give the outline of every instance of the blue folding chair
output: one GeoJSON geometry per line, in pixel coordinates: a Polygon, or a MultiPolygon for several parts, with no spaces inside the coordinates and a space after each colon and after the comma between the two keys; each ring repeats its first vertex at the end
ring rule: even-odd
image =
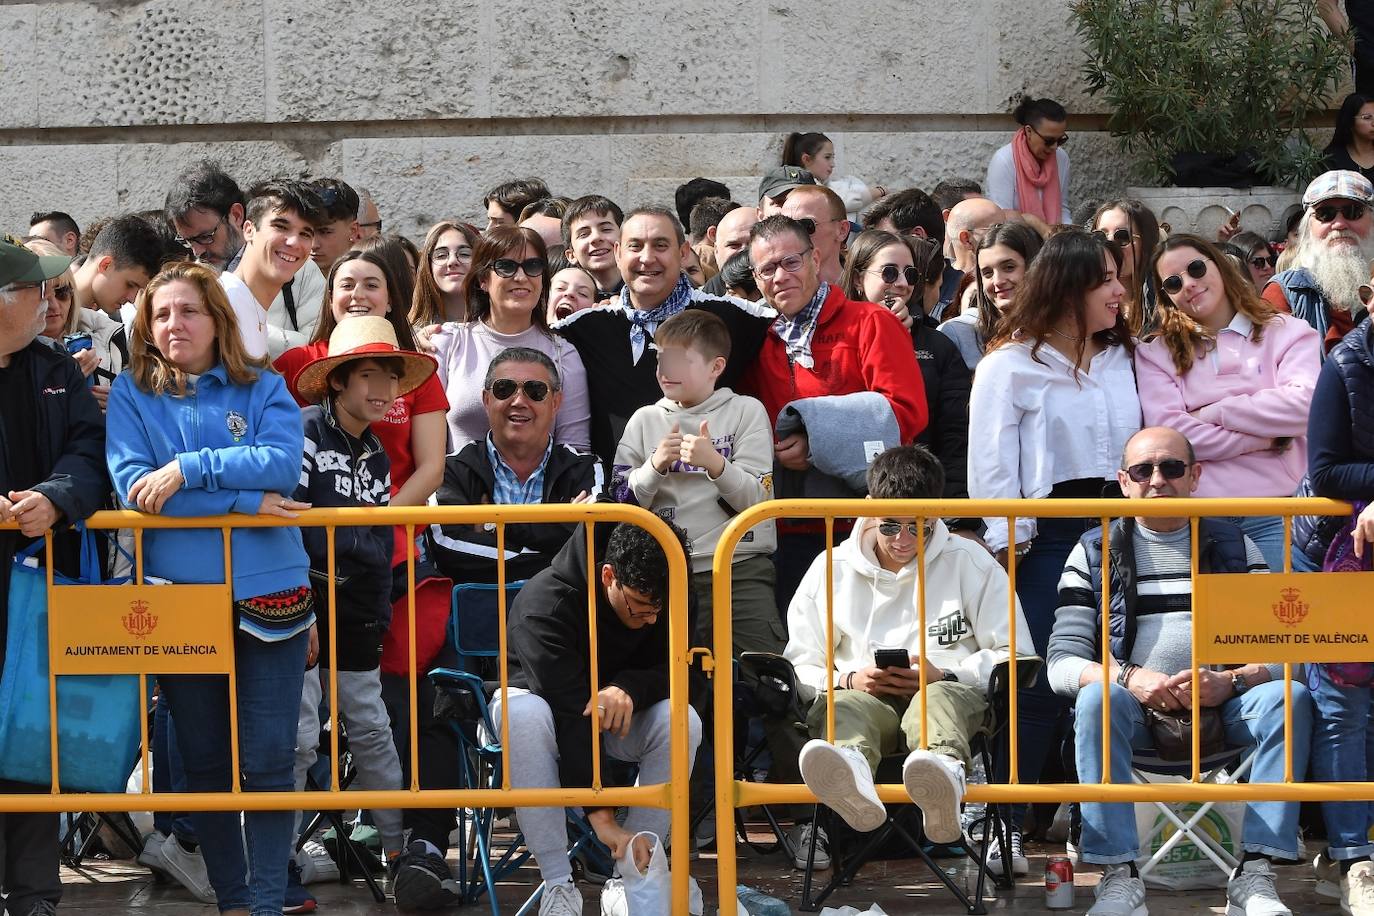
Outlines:
{"type": "MultiPolygon", "coordinates": [[[[495,663],[480,661],[484,659],[496,659],[499,654],[499,630],[500,588],[497,584],[463,583],[454,585],[448,633],[449,640],[459,657],[459,670],[482,675],[490,673],[489,679],[494,679],[494,672],[484,671],[493,667],[495,663]]],[[[506,584],[506,606],[508,611],[525,581],[521,580],[506,584]]]]}

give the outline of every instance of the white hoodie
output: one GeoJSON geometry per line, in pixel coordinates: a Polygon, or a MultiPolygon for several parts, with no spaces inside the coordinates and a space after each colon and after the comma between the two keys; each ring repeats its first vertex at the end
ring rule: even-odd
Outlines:
{"type": "MultiPolygon", "coordinates": [[[[789,638],[784,655],[794,665],[799,681],[821,692],[831,682],[838,686],[846,673],[874,666],[874,648],[903,648],[912,653],[921,652],[918,626],[917,565],[914,560],[896,573],[882,569],[875,556],[878,519],[859,519],[850,536],[833,550],[834,670],[826,674],[826,590],[825,554],[821,552],[804,576],[787,612],[789,638]]],[[[926,621],[925,658],[945,672],[952,672],[961,683],[986,689],[994,665],[1009,658],[1008,578],[1004,570],[988,552],[974,541],[950,534],[942,521],[937,523],[926,545],[925,581],[926,621]]],[[[1032,639],[1018,600],[1016,607],[1018,657],[1035,655],[1032,639]]]]}

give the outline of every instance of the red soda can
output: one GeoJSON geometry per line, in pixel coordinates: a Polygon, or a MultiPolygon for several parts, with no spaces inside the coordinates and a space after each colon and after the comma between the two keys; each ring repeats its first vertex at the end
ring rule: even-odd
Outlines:
{"type": "Polygon", "coordinates": [[[1074,898],[1074,874],[1071,860],[1065,856],[1052,856],[1047,859],[1045,875],[1046,908],[1053,910],[1067,910],[1073,908],[1074,898]]]}

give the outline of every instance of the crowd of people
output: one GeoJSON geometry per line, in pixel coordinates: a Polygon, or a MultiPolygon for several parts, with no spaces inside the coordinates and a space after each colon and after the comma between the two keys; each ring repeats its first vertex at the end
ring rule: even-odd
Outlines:
{"type": "MultiPolygon", "coordinates": [[[[54,528],[60,566],[80,552],[73,525],[103,507],[185,517],[238,513],[292,518],[312,507],[633,503],[672,523],[689,567],[691,645],[713,646],[712,562],[722,530],[739,513],[770,498],[1328,497],[1374,503],[1374,340],[1367,311],[1374,240],[1374,186],[1361,171],[1374,152],[1374,99],[1350,97],[1327,171],[1307,185],[1293,229],[1274,241],[1227,225],[1216,239],[1167,230],[1139,200],[1071,201],[1066,111],[1051,99],[1025,99],[983,182],[952,176],[931,190],[888,189],[835,173],[835,145],[823,133],[792,134],[753,198],[737,203],[723,184],[700,177],[680,186],[671,207],[554,196],[537,177],[506,182],[484,196],[486,226],[444,219],[419,244],[385,231],[375,200],[337,178],[273,178],[245,188],[214,162],[197,162],[173,180],[162,211],[114,216],[82,231],[66,212],[45,212],[0,244],[0,518],[0,577],[18,547],[54,528]]],[[[883,756],[905,754],[901,777],[933,843],[958,844],[973,738],[988,717],[988,678],[1011,651],[1045,661],[1044,675],[1020,688],[1019,780],[1128,780],[1132,751],[1152,746],[1151,721],[1190,709],[1195,690],[1232,745],[1257,748],[1252,782],[1283,779],[1283,698],[1291,696],[1294,776],[1351,782],[1369,779],[1370,688],[1316,665],[1285,685],[1282,667],[1262,663],[1192,674],[1190,528],[1187,518],[1132,518],[1128,502],[1108,533],[1093,519],[871,517],[838,521],[830,563],[823,523],[785,518],[754,526],[731,557],[732,654],[775,653],[795,667],[803,708],[797,727],[767,728],[774,780],[802,782],[857,831],[884,823],[872,775],[883,756]],[[1110,552],[1110,646],[1100,646],[1105,552],[1110,552]],[[1101,760],[1102,698],[1110,690],[1113,759],[1101,760]],[[826,739],[826,691],[835,691],[833,742],[826,739]],[[918,631],[917,588],[924,588],[927,627],[918,631]]],[[[606,757],[632,763],[645,783],[669,778],[668,555],[634,525],[510,525],[441,523],[412,540],[403,526],[307,527],[244,527],[231,533],[233,607],[195,611],[233,614],[240,773],[232,773],[225,678],[160,675],[152,736],[155,791],[281,791],[328,784],[324,722],[333,678],[359,788],[396,789],[411,783],[410,710],[418,715],[418,785],[433,790],[461,785],[461,749],[424,673],[456,661],[443,635],[452,584],[525,581],[509,610],[508,694],[491,711],[509,725],[512,786],[589,786],[595,727],[606,757]],[[438,592],[409,618],[407,569],[438,592]],[[415,630],[418,695],[413,697],[407,629],[415,630]],[[588,599],[596,603],[597,659],[590,658],[588,599]]],[[[436,909],[460,901],[449,859],[454,810],[374,810],[326,849],[292,811],[159,813],[138,860],[234,916],[311,912],[310,882],[333,876],[340,846],[374,843],[399,909],[436,909]]],[[[1282,517],[1208,518],[1197,531],[1202,572],[1320,571],[1347,544],[1367,562],[1374,508],[1350,518],[1299,518],[1287,554],[1282,517]]],[[[1082,803],[1076,855],[1105,869],[1091,915],[1141,916],[1146,902],[1130,805],[1082,803]]],[[[52,912],[60,898],[56,815],[1,814],[0,882],[15,916],[52,912]]],[[[1272,863],[1297,857],[1297,804],[1247,804],[1241,864],[1228,881],[1228,913],[1283,916],[1272,863]]],[[[1367,804],[1326,802],[1327,847],[1316,868],[1349,914],[1374,915],[1374,848],[1367,804]]],[[[541,874],[540,916],[583,913],[561,808],[518,807],[514,816],[541,874]]],[[[142,538],[143,574],[176,584],[225,581],[218,530],[150,529],[142,538]]],[[[647,860],[646,830],[668,842],[667,811],[585,809],[586,825],[615,855],[647,860]]],[[[789,840],[797,864],[829,865],[825,828],[799,812],[789,840]]],[[[1007,812],[1009,864],[995,848],[988,864],[1025,874],[1026,805],[1007,812]]],[[[713,728],[704,702],[689,711],[695,801],[713,728]]]]}

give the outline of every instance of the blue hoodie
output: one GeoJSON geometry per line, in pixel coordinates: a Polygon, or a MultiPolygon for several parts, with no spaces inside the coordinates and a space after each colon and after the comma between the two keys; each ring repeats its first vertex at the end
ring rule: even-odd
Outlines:
{"type": "MultiPolygon", "coordinates": [[[[300,475],[303,446],[301,414],[280,376],[265,370],[252,385],[230,384],[222,364],[218,364],[189,386],[188,396],[142,392],[128,372],[116,379],[108,400],[106,458],[116,494],[126,504],[131,486],[145,475],[176,459],[185,479],[184,486],[163,504],[162,515],[186,517],[257,513],[265,491],[290,496],[300,475]]],[[[236,528],[231,535],[234,600],[242,600],[308,585],[309,562],[298,527],[236,528]]],[[[144,534],[145,573],[179,584],[224,582],[223,543],[219,530],[149,530],[144,534]]]]}

